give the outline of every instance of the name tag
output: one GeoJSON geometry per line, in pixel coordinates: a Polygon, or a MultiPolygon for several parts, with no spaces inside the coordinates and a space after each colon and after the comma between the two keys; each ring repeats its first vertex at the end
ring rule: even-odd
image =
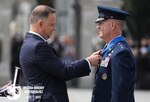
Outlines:
{"type": "Polygon", "coordinates": [[[104,59],[106,60],[102,60],[101,65],[99,66],[106,67],[107,67],[110,60],[110,57],[109,56],[104,59]]]}

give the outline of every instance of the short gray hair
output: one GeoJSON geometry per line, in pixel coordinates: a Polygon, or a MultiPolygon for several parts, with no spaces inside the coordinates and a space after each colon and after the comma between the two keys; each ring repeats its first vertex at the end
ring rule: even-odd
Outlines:
{"type": "Polygon", "coordinates": [[[126,22],[121,20],[116,20],[121,30],[122,30],[126,22]]]}
{"type": "Polygon", "coordinates": [[[48,6],[44,5],[39,5],[35,7],[32,11],[30,15],[29,22],[30,20],[30,24],[34,24],[35,23],[39,20],[43,19],[48,18],[48,16],[51,12],[52,14],[56,12],[55,9],[52,8],[48,6]]]}

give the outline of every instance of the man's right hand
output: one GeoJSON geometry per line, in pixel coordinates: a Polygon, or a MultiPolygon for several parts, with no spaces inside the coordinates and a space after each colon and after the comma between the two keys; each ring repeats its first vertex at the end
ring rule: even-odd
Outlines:
{"type": "Polygon", "coordinates": [[[103,50],[98,50],[100,51],[97,51],[93,53],[88,57],[86,59],[90,62],[91,66],[98,66],[102,59],[102,57],[100,55],[102,51],[103,50]]]}

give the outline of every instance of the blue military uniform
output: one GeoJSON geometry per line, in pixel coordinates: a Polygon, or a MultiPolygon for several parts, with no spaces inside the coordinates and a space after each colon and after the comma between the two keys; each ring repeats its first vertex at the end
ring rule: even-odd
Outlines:
{"type": "MultiPolygon", "coordinates": [[[[135,71],[135,66],[136,66],[134,57],[127,43],[122,35],[120,35],[111,40],[103,50],[101,56],[102,54],[102,60],[99,67],[96,72],[92,97],[92,102],[135,102],[134,99],[134,89],[135,71]]],[[[98,6],[99,14],[100,12],[102,16],[103,15],[104,19],[100,19],[101,17],[98,18],[96,22],[97,23],[104,20],[109,19],[110,16],[111,17],[115,19],[117,19],[117,17],[119,14],[119,13],[124,16],[128,13],[123,14],[125,13],[124,12],[119,10],[105,7],[98,6]],[[108,16],[108,18],[105,18],[104,15],[105,17],[105,12],[109,13],[107,14],[106,15],[110,14],[110,11],[112,14],[108,16]],[[117,16],[116,14],[113,14],[117,12],[117,16]]],[[[123,18],[119,20],[125,20],[125,18],[121,17],[119,18],[123,18]]]]}

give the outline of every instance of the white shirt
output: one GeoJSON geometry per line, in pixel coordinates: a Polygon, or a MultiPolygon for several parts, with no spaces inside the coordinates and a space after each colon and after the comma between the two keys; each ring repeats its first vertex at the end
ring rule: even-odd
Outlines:
{"type": "Polygon", "coordinates": [[[85,59],[88,63],[90,69],[91,69],[91,65],[89,61],[89,59],[88,61],[85,57],[85,59]]]}

